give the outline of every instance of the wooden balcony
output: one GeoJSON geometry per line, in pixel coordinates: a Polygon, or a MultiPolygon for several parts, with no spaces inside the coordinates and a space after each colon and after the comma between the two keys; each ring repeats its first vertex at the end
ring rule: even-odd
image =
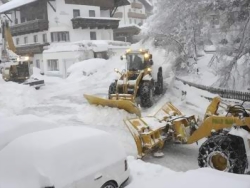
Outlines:
{"type": "Polygon", "coordinates": [[[96,28],[101,29],[114,29],[118,28],[120,19],[106,18],[108,19],[102,18],[96,18],[92,17],[90,18],[86,18],[76,17],[78,18],[74,18],[70,21],[72,21],[73,29],[77,29],[81,28],[83,29],[88,28],[92,29],[96,28]]]}
{"type": "Polygon", "coordinates": [[[143,7],[144,6],[140,3],[134,2],[131,3],[131,8],[142,9],[143,7]]]}
{"type": "Polygon", "coordinates": [[[43,47],[49,45],[48,43],[42,44],[36,43],[38,44],[30,44],[16,47],[16,54],[24,56],[28,55],[29,56],[33,56],[35,54],[41,54],[43,51],[43,47]]]}
{"type": "Polygon", "coordinates": [[[146,19],[147,18],[146,14],[139,13],[133,12],[128,12],[128,17],[131,18],[142,19],[146,19]]]}
{"type": "Polygon", "coordinates": [[[48,30],[49,24],[48,20],[41,19],[37,19],[37,20],[28,21],[20,24],[16,24],[16,25],[10,27],[12,35],[12,36],[16,36],[21,35],[33,33],[37,32],[46,31],[48,30]]]}

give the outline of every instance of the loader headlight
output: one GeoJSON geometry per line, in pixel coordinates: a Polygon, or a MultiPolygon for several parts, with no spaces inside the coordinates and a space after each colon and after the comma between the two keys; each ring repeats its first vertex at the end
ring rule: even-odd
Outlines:
{"type": "Polygon", "coordinates": [[[28,77],[24,77],[27,79],[28,79],[28,77]]]}
{"type": "Polygon", "coordinates": [[[144,56],[145,59],[148,59],[149,58],[149,54],[147,53],[145,53],[144,56]]]}
{"type": "Polygon", "coordinates": [[[126,52],[129,53],[133,50],[130,49],[127,49],[126,52]]]}
{"type": "Polygon", "coordinates": [[[148,73],[149,72],[153,70],[151,68],[147,68],[148,73]]]}

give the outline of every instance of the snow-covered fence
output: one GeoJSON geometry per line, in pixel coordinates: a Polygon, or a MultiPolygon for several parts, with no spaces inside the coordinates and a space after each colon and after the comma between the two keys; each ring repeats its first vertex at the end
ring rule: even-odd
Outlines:
{"type": "Polygon", "coordinates": [[[250,101],[250,94],[249,92],[245,92],[232,90],[223,89],[211,87],[210,86],[206,86],[199,84],[189,82],[176,77],[176,80],[180,81],[184,84],[186,84],[193,87],[210,92],[210,93],[217,94],[223,98],[233,99],[237,100],[246,101],[250,101]]]}

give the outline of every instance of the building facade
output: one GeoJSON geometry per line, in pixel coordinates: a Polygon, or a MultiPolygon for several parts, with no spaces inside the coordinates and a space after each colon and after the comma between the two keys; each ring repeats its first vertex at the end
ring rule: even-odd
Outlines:
{"type": "MultiPolygon", "coordinates": [[[[17,0],[13,0],[1,6],[0,7],[0,13],[3,14],[11,13],[10,25],[11,31],[18,55],[28,55],[33,58],[33,61],[36,66],[42,69],[43,67],[43,58],[42,54],[44,47],[52,43],[70,42],[74,42],[82,40],[113,40],[113,29],[118,28],[119,23],[119,19],[110,17],[110,12],[116,5],[116,0],[96,0],[94,1],[84,0],[22,0],[24,1],[17,0]]],[[[125,0],[121,0],[119,6],[129,3],[125,0]]]]}

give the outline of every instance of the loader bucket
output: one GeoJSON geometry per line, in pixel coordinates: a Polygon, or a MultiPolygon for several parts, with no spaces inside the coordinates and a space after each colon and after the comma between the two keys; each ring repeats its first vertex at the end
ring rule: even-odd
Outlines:
{"type": "Polygon", "coordinates": [[[98,97],[91,95],[84,94],[84,96],[90,104],[105,106],[122,109],[132,114],[136,114],[137,116],[141,117],[141,113],[139,109],[135,104],[128,100],[116,100],[106,99],[98,97]]]}

